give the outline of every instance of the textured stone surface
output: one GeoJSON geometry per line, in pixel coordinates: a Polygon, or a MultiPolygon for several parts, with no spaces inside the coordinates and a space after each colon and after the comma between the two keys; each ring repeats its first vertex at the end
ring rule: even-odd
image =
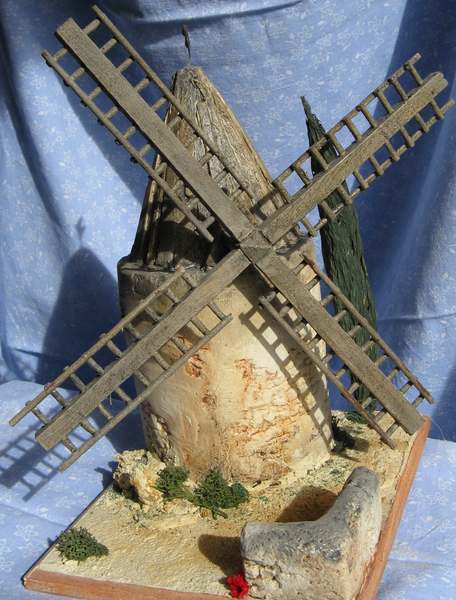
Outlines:
{"type": "Polygon", "coordinates": [[[361,586],[367,566],[374,554],[380,532],[382,512],[378,476],[365,467],[359,467],[354,470],[331,509],[317,521],[289,523],[247,523],[241,534],[241,549],[246,577],[250,585],[250,593],[252,597],[270,600],[353,600],[361,586]]]}
{"type": "MultiPolygon", "coordinates": [[[[261,480],[278,479],[287,474],[298,476],[327,460],[332,442],[331,422],[325,383],[316,367],[300,353],[276,323],[257,307],[257,298],[268,289],[254,272],[247,271],[217,297],[217,302],[224,312],[233,316],[233,321],[188,361],[186,365],[155,389],[141,407],[147,447],[153,450],[165,462],[186,465],[193,479],[198,479],[213,467],[218,466],[228,479],[237,479],[246,484],[261,480]]],[[[143,296],[160,284],[167,274],[162,272],[143,272],[140,286],[137,276],[140,271],[123,269],[120,274],[120,286],[123,291],[122,301],[124,310],[130,310],[143,296]]],[[[150,378],[156,376],[158,368],[154,360],[149,360],[141,369],[150,378]]],[[[208,312],[203,310],[198,317],[208,326],[212,326],[208,312]]],[[[171,358],[172,347],[161,352],[166,360],[171,358]]],[[[199,269],[189,271],[195,277],[201,276],[199,269]]],[[[136,326],[141,331],[142,323],[136,326]]]]}
{"type": "Polygon", "coordinates": [[[158,471],[164,468],[165,464],[160,461],[149,452],[144,450],[134,450],[130,451],[126,451],[116,456],[118,464],[113,474],[113,479],[120,489],[127,491],[133,491],[142,504],[149,504],[161,501],[162,495],[155,487],[158,471]]]}
{"type": "Polygon", "coordinates": [[[197,514],[198,509],[190,503],[182,499],[176,499],[172,502],[165,502],[161,493],[156,487],[158,472],[166,466],[148,450],[133,450],[124,452],[116,456],[118,465],[113,474],[113,479],[119,488],[130,493],[138,500],[144,513],[151,510],[163,519],[165,524],[169,525],[167,517],[176,519],[176,526],[180,525],[179,517],[197,514]]]}

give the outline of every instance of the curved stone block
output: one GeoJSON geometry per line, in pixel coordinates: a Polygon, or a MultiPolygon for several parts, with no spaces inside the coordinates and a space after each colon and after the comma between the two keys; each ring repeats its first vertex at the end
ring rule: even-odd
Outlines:
{"type": "Polygon", "coordinates": [[[251,597],[271,600],[354,600],[363,582],[366,569],[374,554],[381,529],[381,503],[378,477],[374,472],[364,467],[359,467],[353,471],[331,509],[317,521],[286,523],[247,523],[241,534],[241,548],[246,578],[249,583],[251,597]]]}

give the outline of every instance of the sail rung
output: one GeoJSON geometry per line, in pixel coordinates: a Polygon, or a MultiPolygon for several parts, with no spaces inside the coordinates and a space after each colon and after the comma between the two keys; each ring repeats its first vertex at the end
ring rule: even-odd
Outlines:
{"type": "Polygon", "coordinates": [[[133,400],[132,399],[123,389],[119,387],[114,390],[114,391],[119,397],[121,400],[127,404],[131,402],[133,400]]]}
{"type": "Polygon", "coordinates": [[[278,312],[279,312],[280,316],[282,316],[282,317],[288,314],[292,308],[289,304],[286,304],[280,308],[278,312]]]}
{"type": "Polygon", "coordinates": [[[83,29],[83,30],[85,34],[89,35],[95,31],[99,26],[102,22],[97,18],[93,20],[83,29]]]}
{"type": "Polygon", "coordinates": [[[192,317],[191,321],[195,326],[202,334],[206,334],[209,333],[209,330],[203,322],[197,317],[192,317]]]}
{"type": "Polygon", "coordinates": [[[110,38],[107,42],[100,47],[101,52],[104,54],[105,54],[117,44],[117,40],[114,38],[110,38]]]}
{"type": "Polygon", "coordinates": [[[134,86],[134,88],[137,92],[141,92],[143,90],[151,83],[150,79],[148,79],[147,77],[143,79],[134,86]]]}
{"type": "Polygon", "coordinates": [[[164,97],[160,97],[155,103],[151,105],[152,110],[156,112],[156,111],[160,109],[161,105],[162,106],[169,101],[164,97]]]}
{"type": "Polygon", "coordinates": [[[174,337],[170,338],[171,340],[174,344],[181,352],[186,353],[188,349],[183,341],[184,340],[176,336],[172,336],[174,337]]]}
{"type": "Polygon", "coordinates": [[[338,379],[340,379],[348,372],[348,368],[344,366],[344,367],[341,368],[335,373],[335,377],[338,379]]]}
{"type": "Polygon", "coordinates": [[[34,416],[45,425],[47,425],[49,422],[50,421],[39,408],[35,408],[31,411],[34,416]]]}
{"type": "Polygon", "coordinates": [[[72,454],[77,451],[77,449],[75,445],[67,438],[63,438],[61,441],[61,442],[69,451],[72,454]]]}
{"type": "Polygon", "coordinates": [[[129,57],[126,59],[116,68],[119,73],[122,73],[131,66],[134,62],[134,60],[130,57],[129,57]]]}
{"type": "Polygon", "coordinates": [[[348,312],[346,309],[342,309],[341,311],[334,316],[334,318],[338,323],[346,314],[347,316],[348,312]]]}
{"type": "Polygon", "coordinates": [[[142,157],[149,152],[152,148],[151,144],[147,143],[142,147],[142,148],[138,150],[138,154],[142,157]]]}
{"type": "Polygon", "coordinates": [[[105,371],[97,361],[91,357],[87,359],[87,363],[96,373],[100,375],[104,374],[105,371]]]}
{"type": "Polygon", "coordinates": [[[324,306],[328,305],[330,303],[334,300],[335,296],[333,294],[329,294],[323,298],[320,302],[321,305],[324,306]]]}
{"type": "Polygon", "coordinates": [[[348,331],[348,335],[350,335],[350,337],[354,337],[358,331],[362,329],[361,325],[357,324],[354,327],[348,331]]]}
{"type": "Polygon", "coordinates": [[[141,338],[141,334],[139,332],[131,323],[127,323],[126,325],[125,323],[125,329],[137,340],[139,340],[141,338]]]}
{"type": "Polygon", "coordinates": [[[308,282],[304,284],[304,286],[307,290],[311,291],[316,285],[318,285],[320,280],[319,280],[318,276],[315,276],[308,282]]]}
{"type": "Polygon", "coordinates": [[[394,376],[400,373],[400,369],[397,367],[395,367],[386,377],[390,380],[392,380],[394,376]]]}
{"type": "Polygon", "coordinates": [[[123,354],[122,350],[111,340],[108,340],[106,344],[106,346],[116,357],[120,358],[123,354]]]}
{"type": "Polygon", "coordinates": [[[155,311],[150,307],[146,307],[144,311],[151,319],[154,323],[157,323],[160,319],[161,318],[156,311],[155,311]]]}
{"type": "Polygon", "coordinates": [[[96,407],[99,411],[108,421],[112,419],[113,417],[113,416],[105,406],[101,403],[96,407]]]}
{"type": "Polygon", "coordinates": [[[75,373],[71,373],[69,376],[69,377],[71,380],[79,390],[80,391],[85,391],[86,387],[86,386],[83,382],[75,373]]]}
{"type": "Polygon", "coordinates": [[[170,368],[170,364],[157,352],[156,352],[152,354],[152,356],[162,369],[166,370],[170,368]]]}
{"type": "Polygon", "coordinates": [[[106,119],[110,119],[119,112],[119,108],[116,106],[114,106],[106,112],[105,111],[104,115],[106,119]]]}
{"type": "Polygon", "coordinates": [[[322,359],[322,362],[326,365],[334,358],[334,354],[332,352],[328,352],[322,359]]]}
{"type": "Polygon", "coordinates": [[[173,304],[177,304],[179,301],[179,299],[170,288],[168,288],[165,293],[168,298],[170,299],[173,304]]]}
{"type": "Polygon", "coordinates": [[[67,405],[67,401],[64,398],[57,390],[53,390],[51,393],[51,397],[52,395],[56,401],[60,404],[60,406],[64,407],[67,405]]]}
{"type": "Polygon", "coordinates": [[[380,356],[374,361],[376,366],[379,366],[388,359],[388,356],[385,354],[383,354],[380,356]]]}
{"type": "Polygon", "coordinates": [[[208,306],[217,317],[221,320],[227,319],[226,318],[226,316],[220,307],[214,302],[209,302],[208,306]]]}
{"type": "Polygon", "coordinates": [[[122,139],[124,140],[128,140],[129,136],[130,138],[137,130],[138,129],[134,126],[129,126],[122,135],[122,139]]]}

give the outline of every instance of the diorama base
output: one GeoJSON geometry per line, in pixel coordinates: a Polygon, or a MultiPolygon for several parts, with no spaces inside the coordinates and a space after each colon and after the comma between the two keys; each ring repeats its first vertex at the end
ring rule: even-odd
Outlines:
{"type": "Polygon", "coordinates": [[[316,519],[327,511],[354,467],[363,465],[376,470],[380,478],[383,510],[383,527],[376,552],[357,600],[375,600],[385,567],[430,428],[430,419],[426,418],[422,428],[411,438],[397,434],[397,450],[391,450],[377,440],[376,434],[363,425],[350,422],[339,412],[340,423],[356,440],[355,447],[336,454],[328,462],[292,483],[266,484],[252,489],[252,501],[231,511],[228,518],[215,521],[207,514],[193,513],[174,518],[170,513],[159,526],[156,519],[110,487],[94,500],[73,524],[87,528],[111,550],[108,557],[87,560],[79,565],[73,561],[62,562],[54,544],[24,576],[23,581],[27,589],[89,600],[123,599],[136,600],[219,600],[230,596],[225,583],[227,575],[239,573],[242,569],[239,551],[239,534],[245,522],[256,520],[285,522],[316,519]]]}

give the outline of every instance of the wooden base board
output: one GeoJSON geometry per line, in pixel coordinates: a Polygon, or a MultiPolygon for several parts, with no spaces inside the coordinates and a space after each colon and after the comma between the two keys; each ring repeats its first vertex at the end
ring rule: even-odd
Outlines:
{"type": "MultiPolygon", "coordinates": [[[[112,581],[105,581],[83,577],[68,575],[45,570],[39,567],[47,553],[23,576],[23,584],[27,589],[88,600],[147,600],[220,600],[226,596],[188,592],[180,592],[112,581]]],[[[430,418],[425,418],[425,422],[418,433],[408,458],[407,464],[398,482],[395,499],[389,515],[381,534],[374,559],[366,575],[365,582],[356,600],[375,600],[389,555],[421,457],[430,428],[431,422],[430,418]]]]}
{"type": "Polygon", "coordinates": [[[412,486],[431,426],[431,419],[425,416],[425,421],[417,435],[416,439],[409,456],[407,464],[398,483],[395,500],[387,520],[382,530],[374,559],[357,600],[375,600],[385,570],[388,557],[395,539],[396,532],[399,526],[409,493],[412,486]]]}

